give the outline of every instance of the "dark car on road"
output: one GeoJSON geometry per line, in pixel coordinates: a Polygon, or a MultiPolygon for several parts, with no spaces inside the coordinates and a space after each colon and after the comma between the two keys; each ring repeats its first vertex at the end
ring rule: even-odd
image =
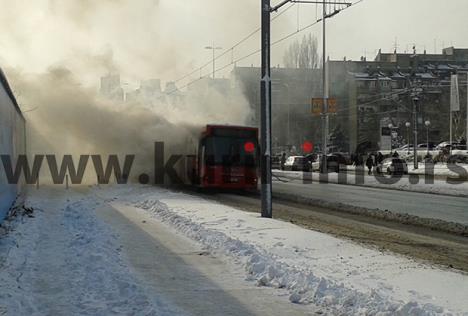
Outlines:
{"type": "Polygon", "coordinates": [[[391,175],[401,175],[409,173],[408,172],[407,162],[402,159],[396,158],[388,158],[383,161],[382,166],[382,171],[384,171],[388,174],[391,175]]]}
{"type": "MultiPolygon", "coordinates": [[[[339,173],[340,169],[340,166],[341,162],[339,161],[343,161],[343,159],[340,155],[330,154],[328,155],[327,156],[327,172],[331,172],[330,171],[334,172],[339,173]]],[[[324,169],[322,161],[320,163],[320,170],[323,174],[324,170],[324,169]]]]}
{"type": "Polygon", "coordinates": [[[285,170],[298,171],[303,171],[307,172],[311,171],[311,163],[303,156],[290,156],[286,161],[285,165],[284,166],[285,170]]]}
{"type": "Polygon", "coordinates": [[[275,155],[271,157],[271,169],[281,169],[281,155],[275,155]]]}
{"type": "Polygon", "coordinates": [[[335,152],[330,155],[335,156],[336,156],[340,165],[352,165],[353,161],[352,162],[351,156],[350,154],[342,152],[335,152]]]}

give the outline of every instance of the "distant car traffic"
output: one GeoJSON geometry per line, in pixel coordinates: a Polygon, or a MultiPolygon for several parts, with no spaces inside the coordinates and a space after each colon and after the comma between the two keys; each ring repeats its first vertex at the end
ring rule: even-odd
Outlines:
{"type": "Polygon", "coordinates": [[[407,174],[408,172],[408,167],[406,161],[402,159],[396,158],[388,158],[383,161],[382,166],[382,170],[380,171],[383,171],[390,175],[403,174],[407,174]]]}
{"type": "Polygon", "coordinates": [[[413,151],[413,146],[411,145],[405,144],[407,145],[404,145],[396,149],[398,151],[413,151]]]}
{"type": "Polygon", "coordinates": [[[434,150],[436,146],[434,143],[428,143],[430,144],[424,143],[417,145],[418,150],[419,149],[425,149],[434,150]]]}
{"type": "Polygon", "coordinates": [[[311,163],[303,156],[289,156],[284,165],[285,170],[298,171],[303,171],[307,172],[311,171],[311,163]]]}
{"type": "Polygon", "coordinates": [[[466,150],[467,148],[466,144],[463,144],[455,142],[449,143],[451,142],[443,142],[441,143],[434,148],[437,150],[451,150],[449,149],[456,150],[466,150]]]}

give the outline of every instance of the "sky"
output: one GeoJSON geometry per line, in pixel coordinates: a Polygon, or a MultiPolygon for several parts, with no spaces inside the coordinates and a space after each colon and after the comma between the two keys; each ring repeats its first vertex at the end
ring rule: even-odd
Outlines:
{"type": "MultiPolygon", "coordinates": [[[[109,73],[121,72],[125,84],[133,88],[141,79],[160,78],[164,81],[174,80],[206,63],[211,57],[211,52],[204,48],[212,43],[223,48],[226,55],[217,61],[217,67],[228,65],[233,61],[258,49],[260,41],[257,34],[231,52],[230,47],[260,26],[260,0],[101,0],[97,1],[89,0],[0,0],[0,66],[30,73],[39,73],[56,66],[65,66],[78,76],[84,85],[98,85],[99,76],[109,73]]],[[[328,53],[331,59],[358,59],[365,54],[369,58],[373,58],[379,48],[385,51],[393,51],[396,44],[398,51],[411,50],[414,44],[421,53],[425,48],[429,52],[439,51],[445,46],[468,47],[468,38],[464,35],[468,29],[468,0],[439,1],[431,0],[364,0],[360,3],[342,12],[328,22],[328,53]]],[[[316,6],[308,4],[297,4],[288,9],[272,23],[272,41],[282,37],[316,20],[316,6]]],[[[295,39],[309,32],[321,39],[321,27],[317,25],[275,46],[272,53],[272,65],[281,64],[285,48],[295,39]]],[[[258,54],[236,63],[243,66],[258,65],[260,58],[258,54]]],[[[228,77],[232,66],[217,74],[228,77]]],[[[200,72],[205,75],[211,72],[211,64],[200,72]]],[[[181,85],[201,74],[197,73],[180,83],[181,85]]],[[[275,5],[280,0],[272,0],[275,5]]]]}

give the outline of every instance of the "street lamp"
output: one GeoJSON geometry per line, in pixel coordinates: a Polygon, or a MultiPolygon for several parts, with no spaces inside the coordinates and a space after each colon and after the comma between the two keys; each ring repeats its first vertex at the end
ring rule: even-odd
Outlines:
{"type": "Polygon", "coordinates": [[[405,125],[407,129],[407,150],[409,155],[410,149],[410,141],[409,130],[411,126],[411,123],[410,122],[406,122],[405,125]]]}
{"type": "Polygon", "coordinates": [[[427,150],[427,155],[429,155],[429,130],[431,123],[428,119],[427,121],[425,121],[426,130],[427,150]]]}
{"type": "Polygon", "coordinates": [[[392,130],[394,127],[392,123],[388,124],[388,126],[389,130],[390,128],[390,133],[391,137],[390,144],[391,152],[392,154],[393,148],[393,137],[392,130]]]}
{"type": "Polygon", "coordinates": [[[215,79],[215,71],[216,73],[215,66],[215,62],[216,60],[215,55],[215,51],[217,50],[221,50],[224,48],[220,47],[216,47],[214,44],[211,46],[206,46],[205,49],[212,50],[212,55],[213,61],[212,59],[213,65],[213,79],[215,79]]]}

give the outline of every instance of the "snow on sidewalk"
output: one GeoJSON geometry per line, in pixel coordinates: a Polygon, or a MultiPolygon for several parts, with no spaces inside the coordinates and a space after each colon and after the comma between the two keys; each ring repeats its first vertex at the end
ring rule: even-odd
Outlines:
{"type": "Polygon", "coordinates": [[[32,190],[31,195],[27,200],[27,205],[35,207],[34,218],[20,218],[13,224],[14,230],[7,235],[0,238],[0,315],[110,315],[173,315],[180,314],[159,299],[148,294],[131,271],[126,260],[121,254],[121,247],[117,237],[109,226],[97,218],[95,210],[102,202],[93,197],[87,197],[72,191],[43,189],[39,191],[32,190]]]}
{"type": "Polygon", "coordinates": [[[334,309],[340,314],[421,315],[449,314],[468,315],[468,276],[454,272],[440,269],[399,256],[368,248],[321,233],[301,228],[286,222],[259,218],[256,214],[249,213],[189,195],[151,187],[126,186],[118,188],[99,190],[98,195],[104,195],[115,203],[122,203],[135,206],[152,213],[155,217],[202,244],[210,251],[224,255],[228,259],[245,266],[249,278],[261,285],[288,289],[290,293],[290,301],[297,303],[310,303],[334,309]]]}

